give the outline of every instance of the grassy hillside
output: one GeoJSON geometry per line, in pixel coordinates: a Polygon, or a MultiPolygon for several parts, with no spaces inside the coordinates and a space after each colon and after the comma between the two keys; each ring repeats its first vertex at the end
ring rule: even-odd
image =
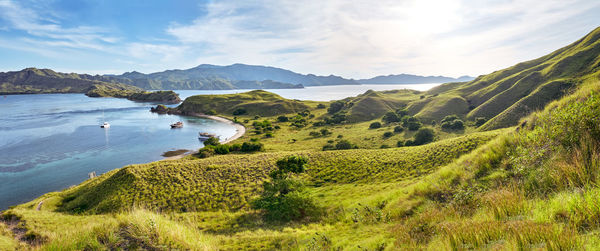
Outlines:
{"type": "Polygon", "coordinates": [[[414,102],[410,105],[412,112],[424,120],[437,120],[449,113],[457,114],[472,120],[482,116],[490,121],[481,128],[487,130],[517,125],[518,120],[534,111],[542,109],[547,104],[563,96],[578,85],[600,70],[600,29],[599,27],[581,39],[567,46],[540,58],[518,64],[512,67],[481,76],[468,83],[450,83],[439,86],[427,92],[427,99],[414,102]]]}
{"type": "Polygon", "coordinates": [[[184,114],[202,113],[207,114],[220,114],[229,116],[234,115],[247,115],[272,116],[280,114],[287,114],[300,112],[309,108],[307,105],[299,101],[286,99],[276,94],[260,90],[257,90],[244,93],[221,95],[198,95],[187,98],[176,110],[184,114]],[[235,114],[233,113],[239,111],[235,114]]]}
{"type": "Polygon", "coordinates": [[[238,107],[247,110],[237,118],[248,128],[248,134],[233,143],[249,142],[265,144],[266,152],[246,153],[235,152],[201,158],[196,156],[124,167],[65,190],[44,195],[37,199],[5,211],[0,218],[0,248],[10,249],[71,250],[132,249],[171,250],[489,250],[597,250],[600,245],[600,111],[600,74],[594,49],[600,36],[597,30],[585,38],[550,55],[481,77],[467,84],[451,83],[424,93],[411,91],[369,92],[359,96],[323,105],[315,102],[293,101],[262,91],[230,95],[191,97],[179,107],[189,113],[211,111],[230,118],[238,107]],[[323,214],[293,222],[275,222],[266,220],[261,212],[248,206],[263,190],[263,184],[277,161],[292,154],[308,157],[306,171],[281,184],[285,189],[295,182],[303,182],[305,187],[297,195],[312,198],[323,214]],[[483,125],[485,129],[517,123],[515,127],[476,133],[472,126],[457,130],[427,125],[435,134],[435,142],[423,145],[372,149],[380,144],[416,136],[414,131],[391,131],[404,123],[398,120],[381,124],[381,117],[392,109],[401,109],[424,120],[436,120],[447,114],[470,118],[484,114],[499,114],[483,125]],[[320,150],[320,144],[338,144],[347,139],[356,146],[370,149],[320,150]],[[268,107],[283,102],[287,108],[259,115],[252,107],[268,107]],[[334,119],[335,114],[369,116],[366,120],[341,122],[334,119]],[[374,136],[389,131],[388,137],[374,136]]]}

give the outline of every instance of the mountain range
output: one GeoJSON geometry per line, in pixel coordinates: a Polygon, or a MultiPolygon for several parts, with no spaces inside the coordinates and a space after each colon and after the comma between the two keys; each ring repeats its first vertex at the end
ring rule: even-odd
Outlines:
{"type": "Polygon", "coordinates": [[[334,75],[324,76],[319,76],[312,74],[302,74],[284,69],[266,66],[239,64],[224,66],[204,64],[185,70],[170,70],[147,74],[136,72],[128,72],[121,75],[105,75],[121,82],[146,89],[240,89],[297,88],[305,86],[346,85],[369,84],[412,84],[458,82],[469,81],[474,78],[467,76],[456,78],[437,76],[420,76],[407,74],[380,76],[369,79],[353,80],[334,75]]]}

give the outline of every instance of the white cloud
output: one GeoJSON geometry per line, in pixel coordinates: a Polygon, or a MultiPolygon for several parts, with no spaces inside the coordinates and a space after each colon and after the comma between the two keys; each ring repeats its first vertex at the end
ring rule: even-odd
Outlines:
{"type": "Polygon", "coordinates": [[[553,37],[554,41],[541,42],[547,34],[538,31],[574,17],[586,10],[599,7],[600,3],[585,0],[509,1],[412,0],[402,1],[329,1],[312,0],[308,1],[253,1],[244,3],[224,1],[209,3],[206,7],[208,14],[197,19],[192,24],[175,24],[166,31],[187,46],[200,46],[206,48],[197,58],[198,63],[215,63],[226,64],[238,62],[274,65],[304,72],[324,74],[333,73],[351,77],[369,77],[373,75],[405,72],[421,74],[443,74],[457,76],[463,74],[482,74],[543,54],[560,47],[589,31],[590,25],[578,28],[579,32],[571,37],[553,37]]]}
{"type": "MultiPolygon", "coordinates": [[[[385,74],[408,73],[427,75],[447,75],[451,76],[484,74],[526,60],[546,54],[579,38],[600,23],[600,16],[584,19],[578,17],[583,13],[600,9],[600,2],[584,0],[396,0],[369,1],[365,0],[327,0],[284,1],[266,0],[244,1],[210,1],[202,8],[206,13],[189,23],[172,23],[168,29],[157,33],[155,38],[128,38],[112,36],[113,31],[93,26],[64,26],[60,15],[47,11],[22,7],[19,2],[0,0],[0,18],[7,21],[5,29],[25,31],[28,36],[9,41],[0,37],[0,47],[18,49],[60,59],[67,56],[88,61],[85,55],[110,58],[126,71],[134,70],[149,72],[177,68],[188,68],[202,63],[219,64],[245,63],[276,66],[300,72],[326,75],[333,74],[356,78],[363,78],[385,74]]],[[[115,65],[105,63],[97,68],[114,70],[115,65]]]]}

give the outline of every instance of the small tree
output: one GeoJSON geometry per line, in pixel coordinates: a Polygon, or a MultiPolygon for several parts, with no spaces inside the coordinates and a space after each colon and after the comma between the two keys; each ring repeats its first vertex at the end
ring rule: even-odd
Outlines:
{"type": "Polygon", "coordinates": [[[387,112],[383,117],[382,120],[387,123],[398,122],[399,122],[401,118],[394,112],[393,111],[389,111],[391,112],[387,112]]]}
{"type": "Polygon", "coordinates": [[[339,150],[343,150],[356,148],[356,146],[347,140],[340,140],[335,146],[336,149],[339,150]]]}
{"type": "Polygon", "coordinates": [[[393,132],[386,132],[383,134],[383,138],[388,138],[393,136],[394,135],[393,132]]]}
{"type": "Polygon", "coordinates": [[[287,158],[281,159],[276,162],[277,169],[272,171],[270,174],[271,181],[267,181],[263,183],[263,192],[260,198],[252,202],[252,207],[255,209],[263,210],[266,220],[283,221],[301,220],[310,217],[317,217],[320,211],[311,198],[301,193],[304,187],[303,182],[294,178],[294,174],[299,174],[304,172],[304,166],[307,162],[307,158],[296,156],[288,156],[287,158]]]}
{"type": "Polygon", "coordinates": [[[210,146],[216,146],[220,144],[219,140],[215,137],[211,137],[209,138],[202,143],[206,146],[212,145],[210,146]]]}
{"type": "Polygon", "coordinates": [[[426,144],[433,141],[434,139],[434,131],[430,128],[422,128],[415,134],[413,144],[416,145],[421,145],[426,144]]]}
{"type": "Polygon", "coordinates": [[[394,129],[394,133],[402,133],[404,130],[405,129],[401,126],[395,126],[394,129]]]}
{"type": "Polygon", "coordinates": [[[376,129],[381,127],[381,123],[379,122],[374,122],[370,124],[369,128],[372,129],[376,129]]]}

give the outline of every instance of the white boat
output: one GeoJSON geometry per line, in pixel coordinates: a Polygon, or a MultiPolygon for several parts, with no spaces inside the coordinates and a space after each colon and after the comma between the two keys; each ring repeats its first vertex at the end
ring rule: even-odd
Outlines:
{"type": "Polygon", "coordinates": [[[170,125],[172,129],[173,128],[181,128],[183,127],[183,123],[180,121],[175,123],[174,123],[170,125]]]}
{"type": "Polygon", "coordinates": [[[110,128],[110,124],[107,122],[105,122],[99,127],[104,128],[110,128]]]}
{"type": "Polygon", "coordinates": [[[219,137],[215,134],[213,134],[205,132],[200,132],[198,138],[201,140],[206,140],[213,137],[216,138],[217,138],[219,137]]]}

